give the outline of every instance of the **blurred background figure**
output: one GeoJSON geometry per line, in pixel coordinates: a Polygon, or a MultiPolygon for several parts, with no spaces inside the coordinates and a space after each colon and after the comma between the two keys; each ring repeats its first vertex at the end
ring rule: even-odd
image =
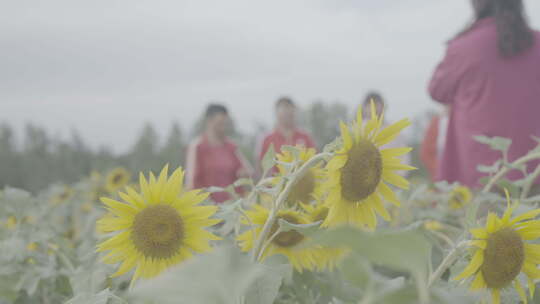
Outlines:
{"type": "MultiPolygon", "coordinates": [[[[207,108],[205,114],[204,130],[202,134],[191,142],[188,148],[186,164],[186,182],[188,189],[203,188],[214,186],[219,187],[226,187],[235,182],[238,178],[251,176],[252,171],[251,167],[239,151],[236,145],[227,136],[227,131],[230,126],[230,119],[227,108],[220,104],[210,104],[207,108]]],[[[230,199],[230,194],[223,192],[212,193],[211,197],[215,202],[220,203],[230,199]]]]}
{"type": "Polygon", "coordinates": [[[281,147],[285,145],[294,146],[300,145],[309,148],[315,148],[315,143],[308,133],[299,129],[297,125],[297,108],[294,102],[289,97],[282,97],[277,100],[275,107],[276,115],[276,124],[274,130],[269,134],[265,136],[258,146],[257,153],[260,162],[272,144],[276,153],[281,153],[281,147]]]}
{"type": "MultiPolygon", "coordinates": [[[[371,101],[373,101],[375,105],[377,115],[380,117],[383,111],[387,111],[387,107],[384,99],[381,93],[374,91],[370,91],[366,96],[363,101],[362,106],[362,113],[364,121],[371,119],[371,101]]],[[[406,137],[401,133],[396,139],[389,143],[383,146],[384,149],[389,148],[405,147],[410,146],[408,142],[406,137]]],[[[408,153],[401,157],[403,164],[410,165],[411,163],[411,158],[410,153],[408,153]]],[[[386,119],[386,115],[383,116],[384,120],[382,124],[381,129],[383,129],[391,124],[386,119]]],[[[408,171],[399,171],[398,174],[405,176],[408,174],[408,171]]]]}
{"type": "Polygon", "coordinates": [[[427,169],[429,173],[431,180],[434,181],[439,167],[439,162],[441,158],[445,143],[448,123],[449,108],[447,105],[441,113],[434,114],[426,130],[422,143],[421,142],[420,157],[422,162],[427,169]]]}
{"type": "MultiPolygon", "coordinates": [[[[492,165],[501,155],[485,145],[478,143],[472,137],[477,135],[509,137],[513,141],[509,154],[510,161],[522,156],[536,145],[531,135],[540,136],[540,120],[537,115],[540,111],[540,33],[532,30],[528,25],[521,0],[473,0],[472,4],[475,14],[474,22],[449,42],[446,56],[436,69],[429,85],[429,91],[433,99],[441,103],[451,106],[446,143],[441,162],[438,179],[453,182],[457,181],[470,187],[479,186],[479,180],[483,175],[477,171],[477,165],[492,165]]],[[[517,171],[507,177],[514,179],[521,177],[521,173],[517,171]]]]}

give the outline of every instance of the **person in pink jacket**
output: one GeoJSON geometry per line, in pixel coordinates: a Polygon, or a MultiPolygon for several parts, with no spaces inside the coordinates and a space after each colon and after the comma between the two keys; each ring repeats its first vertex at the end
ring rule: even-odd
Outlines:
{"type": "MultiPolygon", "coordinates": [[[[438,180],[456,181],[471,187],[480,187],[479,179],[484,175],[476,170],[478,165],[492,165],[502,154],[472,139],[477,135],[508,137],[513,141],[509,153],[510,161],[520,158],[537,145],[532,136],[540,136],[540,33],[531,29],[526,20],[522,0],[472,0],[476,18],[472,24],[449,42],[445,57],[436,69],[429,85],[429,92],[433,99],[441,103],[451,106],[451,110],[445,147],[439,166],[438,180]]],[[[508,175],[509,179],[518,179],[523,175],[517,170],[508,175]]],[[[538,163],[529,165],[529,170],[538,163]]]]}

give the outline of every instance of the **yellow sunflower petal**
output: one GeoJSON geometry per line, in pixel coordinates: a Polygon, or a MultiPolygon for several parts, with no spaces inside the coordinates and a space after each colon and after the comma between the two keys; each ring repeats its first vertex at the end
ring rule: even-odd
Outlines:
{"type": "Polygon", "coordinates": [[[115,200],[105,197],[103,197],[100,199],[102,203],[109,207],[109,210],[114,213],[120,216],[133,216],[136,214],[137,210],[131,205],[119,202],[115,200]]]}
{"type": "Polygon", "coordinates": [[[529,290],[529,295],[532,300],[534,297],[536,284],[535,283],[530,277],[527,277],[529,290]]]}
{"type": "Polygon", "coordinates": [[[488,238],[488,232],[483,228],[474,228],[476,229],[471,229],[470,232],[476,239],[484,240],[488,238]]]}
{"type": "Polygon", "coordinates": [[[409,188],[409,182],[403,177],[392,172],[391,172],[385,171],[387,172],[383,172],[383,179],[384,181],[394,185],[399,188],[406,190],[409,188]]]}
{"type": "Polygon", "coordinates": [[[529,262],[530,261],[535,264],[540,264],[540,245],[538,244],[531,244],[525,243],[525,246],[524,244],[526,258],[529,262]]]}
{"type": "Polygon", "coordinates": [[[347,162],[347,158],[348,157],[339,155],[335,157],[334,157],[328,162],[327,167],[328,170],[337,170],[342,168],[347,162]]]}
{"type": "Polygon", "coordinates": [[[357,136],[356,140],[359,141],[362,134],[363,118],[363,111],[362,107],[358,107],[357,115],[356,116],[357,132],[356,136],[357,136]]]}
{"type": "Polygon", "coordinates": [[[488,215],[486,227],[486,231],[490,234],[495,232],[497,229],[497,216],[493,213],[489,213],[488,215]]]}
{"type": "Polygon", "coordinates": [[[140,201],[134,198],[128,194],[123,192],[118,192],[119,196],[127,203],[131,204],[135,209],[139,209],[144,208],[144,204],[140,201]]]}
{"type": "Polygon", "coordinates": [[[536,217],[540,215],[540,209],[535,209],[522,214],[514,218],[510,221],[510,225],[513,225],[517,223],[522,221],[529,220],[536,217]]]}
{"type": "Polygon", "coordinates": [[[461,280],[465,278],[469,277],[476,273],[477,271],[483,263],[484,258],[483,253],[481,250],[477,250],[474,255],[472,259],[463,272],[453,279],[456,280],[461,280]]]}
{"type": "Polygon", "coordinates": [[[141,172],[139,175],[139,184],[144,198],[147,202],[151,201],[151,194],[149,186],[147,181],[145,177],[141,172]]]}
{"type": "Polygon", "coordinates": [[[396,138],[403,129],[409,126],[410,126],[411,122],[407,119],[403,119],[403,120],[397,122],[387,127],[383,130],[376,136],[375,141],[378,146],[382,146],[390,142],[396,138]]]}
{"type": "Polygon", "coordinates": [[[122,275],[126,273],[135,267],[137,262],[137,258],[136,256],[132,256],[124,260],[117,272],[112,275],[112,277],[117,277],[122,275]]]}
{"type": "Polygon", "coordinates": [[[485,250],[487,246],[487,241],[483,240],[474,240],[470,242],[472,247],[473,246],[474,246],[479,248],[483,250],[485,250]]]}
{"type": "Polygon", "coordinates": [[[500,304],[500,290],[498,289],[492,289],[492,304],[500,304]]]}
{"type": "Polygon", "coordinates": [[[184,177],[184,173],[182,169],[178,167],[178,169],[174,171],[170,178],[166,183],[164,188],[163,199],[165,201],[170,202],[174,201],[174,199],[178,197],[183,189],[182,186],[184,177]]]}
{"type": "Polygon", "coordinates": [[[401,147],[399,148],[390,148],[384,149],[380,151],[381,155],[385,158],[398,157],[408,153],[412,151],[412,148],[408,147],[401,147]]]}
{"type": "Polygon", "coordinates": [[[478,272],[475,278],[471,284],[470,288],[473,292],[474,291],[485,288],[487,287],[482,273],[480,272],[478,272]]]}
{"type": "Polygon", "coordinates": [[[349,131],[349,127],[343,122],[340,122],[341,134],[343,141],[344,146],[346,149],[350,149],[353,145],[353,143],[351,135],[349,131]]]}
{"type": "Polygon", "coordinates": [[[400,206],[400,203],[397,197],[392,189],[387,185],[383,182],[381,182],[378,187],[384,199],[389,202],[397,206],[400,206]]]}
{"type": "Polygon", "coordinates": [[[382,201],[378,195],[374,193],[373,198],[373,205],[375,209],[380,216],[387,221],[389,221],[391,220],[391,216],[390,215],[384,206],[382,201]]]}

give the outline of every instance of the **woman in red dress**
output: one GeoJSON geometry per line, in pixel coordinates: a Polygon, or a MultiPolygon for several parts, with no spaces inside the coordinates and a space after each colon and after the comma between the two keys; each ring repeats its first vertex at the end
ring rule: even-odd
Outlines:
{"type": "MultiPolygon", "coordinates": [[[[205,115],[205,128],[202,134],[191,142],[188,148],[186,170],[186,181],[188,189],[201,188],[205,188],[214,186],[223,188],[233,184],[238,178],[250,176],[252,171],[249,164],[241,154],[237,147],[230,138],[226,135],[230,120],[226,106],[218,104],[210,104],[207,108],[205,115]]],[[[211,198],[217,203],[222,203],[230,198],[229,194],[225,192],[212,193],[211,198]]]]}

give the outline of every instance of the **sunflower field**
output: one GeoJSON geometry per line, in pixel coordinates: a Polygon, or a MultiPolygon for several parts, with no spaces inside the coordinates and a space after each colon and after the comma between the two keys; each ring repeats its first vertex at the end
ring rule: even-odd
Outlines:
{"type": "Polygon", "coordinates": [[[226,189],[214,188],[189,190],[184,188],[184,170],[165,165],[160,172],[142,172],[136,177],[122,167],[92,175],[72,185],[54,185],[35,195],[19,189],[7,188],[0,191],[0,304],[58,303],[75,304],[133,303],[138,304],[294,304],[331,304],[409,303],[413,304],[540,303],[535,287],[540,278],[540,208],[535,181],[540,175],[540,167],[521,180],[510,182],[504,176],[513,169],[525,171],[524,164],[540,158],[540,146],[511,163],[505,157],[512,141],[502,138],[476,137],[479,141],[500,152],[502,159],[491,166],[478,167],[486,176],[483,189],[475,190],[456,184],[409,181],[402,173],[416,169],[402,163],[401,156],[411,152],[411,147],[383,148],[411,123],[406,119],[384,128],[372,105],[371,119],[364,121],[360,112],[351,124],[341,123],[341,135],[321,152],[300,147],[286,147],[277,155],[270,149],[263,160],[263,178],[256,183],[250,179],[241,179],[226,189]],[[220,206],[210,203],[209,194],[226,190],[234,199],[220,206]]]}

